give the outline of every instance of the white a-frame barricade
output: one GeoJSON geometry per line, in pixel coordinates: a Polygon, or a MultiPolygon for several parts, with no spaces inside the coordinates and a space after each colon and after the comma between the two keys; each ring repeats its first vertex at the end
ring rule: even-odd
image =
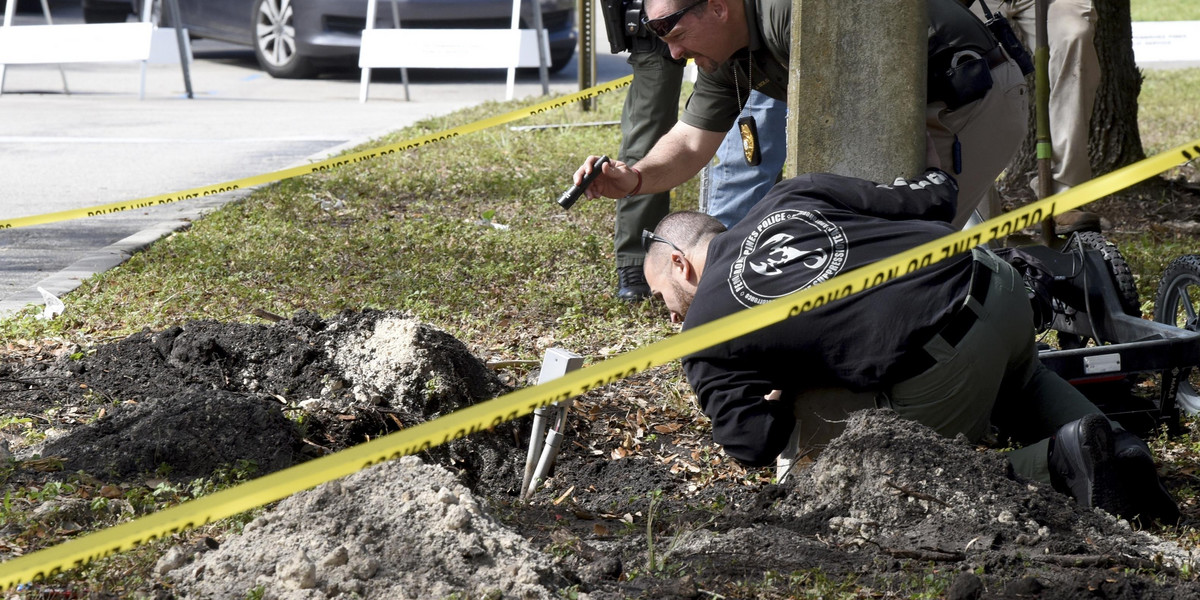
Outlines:
{"type": "Polygon", "coordinates": [[[539,67],[544,93],[548,93],[547,65],[549,58],[548,37],[541,25],[541,0],[533,0],[535,29],[520,29],[520,0],[514,0],[510,29],[401,29],[396,0],[391,0],[393,21],[392,29],[375,29],[377,0],[368,0],[366,28],[363,32],[360,49],[359,65],[362,70],[360,89],[360,103],[367,100],[372,68],[400,68],[405,88],[405,98],[408,99],[408,81],[406,68],[431,68],[508,69],[506,99],[513,99],[515,83],[515,68],[520,67],[539,67]]]}
{"type": "MultiPolygon", "coordinates": [[[[141,61],[141,81],[138,98],[144,98],[146,69],[148,63],[180,63],[189,97],[191,93],[189,67],[192,57],[186,31],[181,29],[160,29],[151,24],[152,1],[144,2],[140,21],[130,23],[82,24],[53,24],[47,0],[41,0],[47,25],[12,26],[17,0],[6,0],[3,26],[0,30],[0,93],[2,93],[7,65],[141,61]]],[[[63,74],[63,91],[68,93],[65,74],[63,74]]],[[[176,9],[175,0],[166,0],[172,9],[176,9]]]]}

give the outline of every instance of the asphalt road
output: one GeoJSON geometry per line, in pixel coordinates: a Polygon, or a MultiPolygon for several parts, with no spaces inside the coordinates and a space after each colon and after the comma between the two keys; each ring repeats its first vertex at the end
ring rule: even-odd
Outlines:
{"type": "MultiPolygon", "coordinates": [[[[177,65],[150,65],[146,71],[144,100],[137,96],[142,73],[138,63],[104,63],[56,65],[9,65],[0,99],[0,206],[5,218],[24,217],[136,199],[266,173],[315,160],[430,117],[489,100],[504,100],[506,77],[504,70],[410,70],[410,101],[405,101],[398,70],[375,70],[369,102],[359,103],[359,72],[352,68],[313,80],[275,80],[258,69],[251,50],[202,40],[193,44],[192,99],[186,97],[183,77],[177,65]],[[63,92],[64,73],[70,93],[63,92]]],[[[29,303],[42,304],[38,286],[60,296],[77,287],[83,279],[119,264],[135,251],[236,196],[227,194],[133,211],[0,231],[0,317],[29,303]]],[[[605,82],[631,73],[623,57],[609,54],[601,36],[602,53],[597,59],[597,82],[605,82]]],[[[551,92],[578,91],[577,58],[551,79],[551,92]]],[[[543,87],[535,74],[518,74],[515,98],[537,99],[543,87]]],[[[78,3],[55,3],[55,24],[80,22],[78,3]]],[[[18,15],[17,23],[41,23],[41,15],[18,15]]]]}

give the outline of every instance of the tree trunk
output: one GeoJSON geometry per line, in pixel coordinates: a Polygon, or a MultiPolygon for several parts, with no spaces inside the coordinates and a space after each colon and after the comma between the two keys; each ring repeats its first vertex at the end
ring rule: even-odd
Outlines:
{"type": "Polygon", "coordinates": [[[1138,99],[1143,79],[1135,64],[1132,46],[1130,0],[1096,0],[1098,17],[1096,45],[1102,76],[1091,123],[1089,153],[1094,175],[1101,175],[1145,158],[1138,125],[1138,99]]]}
{"type": "MultiPolygon", "coordinates": [[[[1091,122],[1089,153],[1094,176],[1101,175],[1145,158],[1137,122],[1137,100],[1143,79],[1135,64],[1132,46],[1130,0],[1096,0],[1095,5],[1098,17],[1095,42],[1102,74],[1091,122]]],[[[1032,108],[1029,123],[1029,134],[1024,145],[1014,158],[999,188],[1004,196],[1019,203],[1035,199],[1029,182],[1037,172],[1035,145],[1036,120],[1032,108]]],[[[1030,85],[1032,89],[1034,77],[1030,75],[1030,85]]]]}

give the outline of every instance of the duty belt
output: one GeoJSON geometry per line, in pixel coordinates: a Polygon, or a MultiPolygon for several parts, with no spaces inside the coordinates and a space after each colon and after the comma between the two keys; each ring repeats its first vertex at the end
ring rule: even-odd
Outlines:
{"type": "MultiPolygon", "coordinates": [[[[957,346],[980,317],[971,304],[964,298],[958,309],[948,318],[943,326],[930,339],[941,338],[952,347],[957,346]]],[[[909,351],[897,361],[891,371],[901,381],[925,372],[936,364],[937,360],[924,349],[928,341],[909,351]]],[[[974,298],[979,306],[983,306],[990,288],[991,268],[975,259],[967,298],[974,298]]]]}

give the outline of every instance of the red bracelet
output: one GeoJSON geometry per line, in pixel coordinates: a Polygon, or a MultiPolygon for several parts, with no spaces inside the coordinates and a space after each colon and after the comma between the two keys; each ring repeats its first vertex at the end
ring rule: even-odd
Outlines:
{"type": "Polygon", "coordinates": [[[631,192],[624,197],[628,198],[637,195],[640,190],[642,186],[642,175],[639,170],[634,167],[629,168],[636,174],[638,178],[637,183],[631,192]]]}

